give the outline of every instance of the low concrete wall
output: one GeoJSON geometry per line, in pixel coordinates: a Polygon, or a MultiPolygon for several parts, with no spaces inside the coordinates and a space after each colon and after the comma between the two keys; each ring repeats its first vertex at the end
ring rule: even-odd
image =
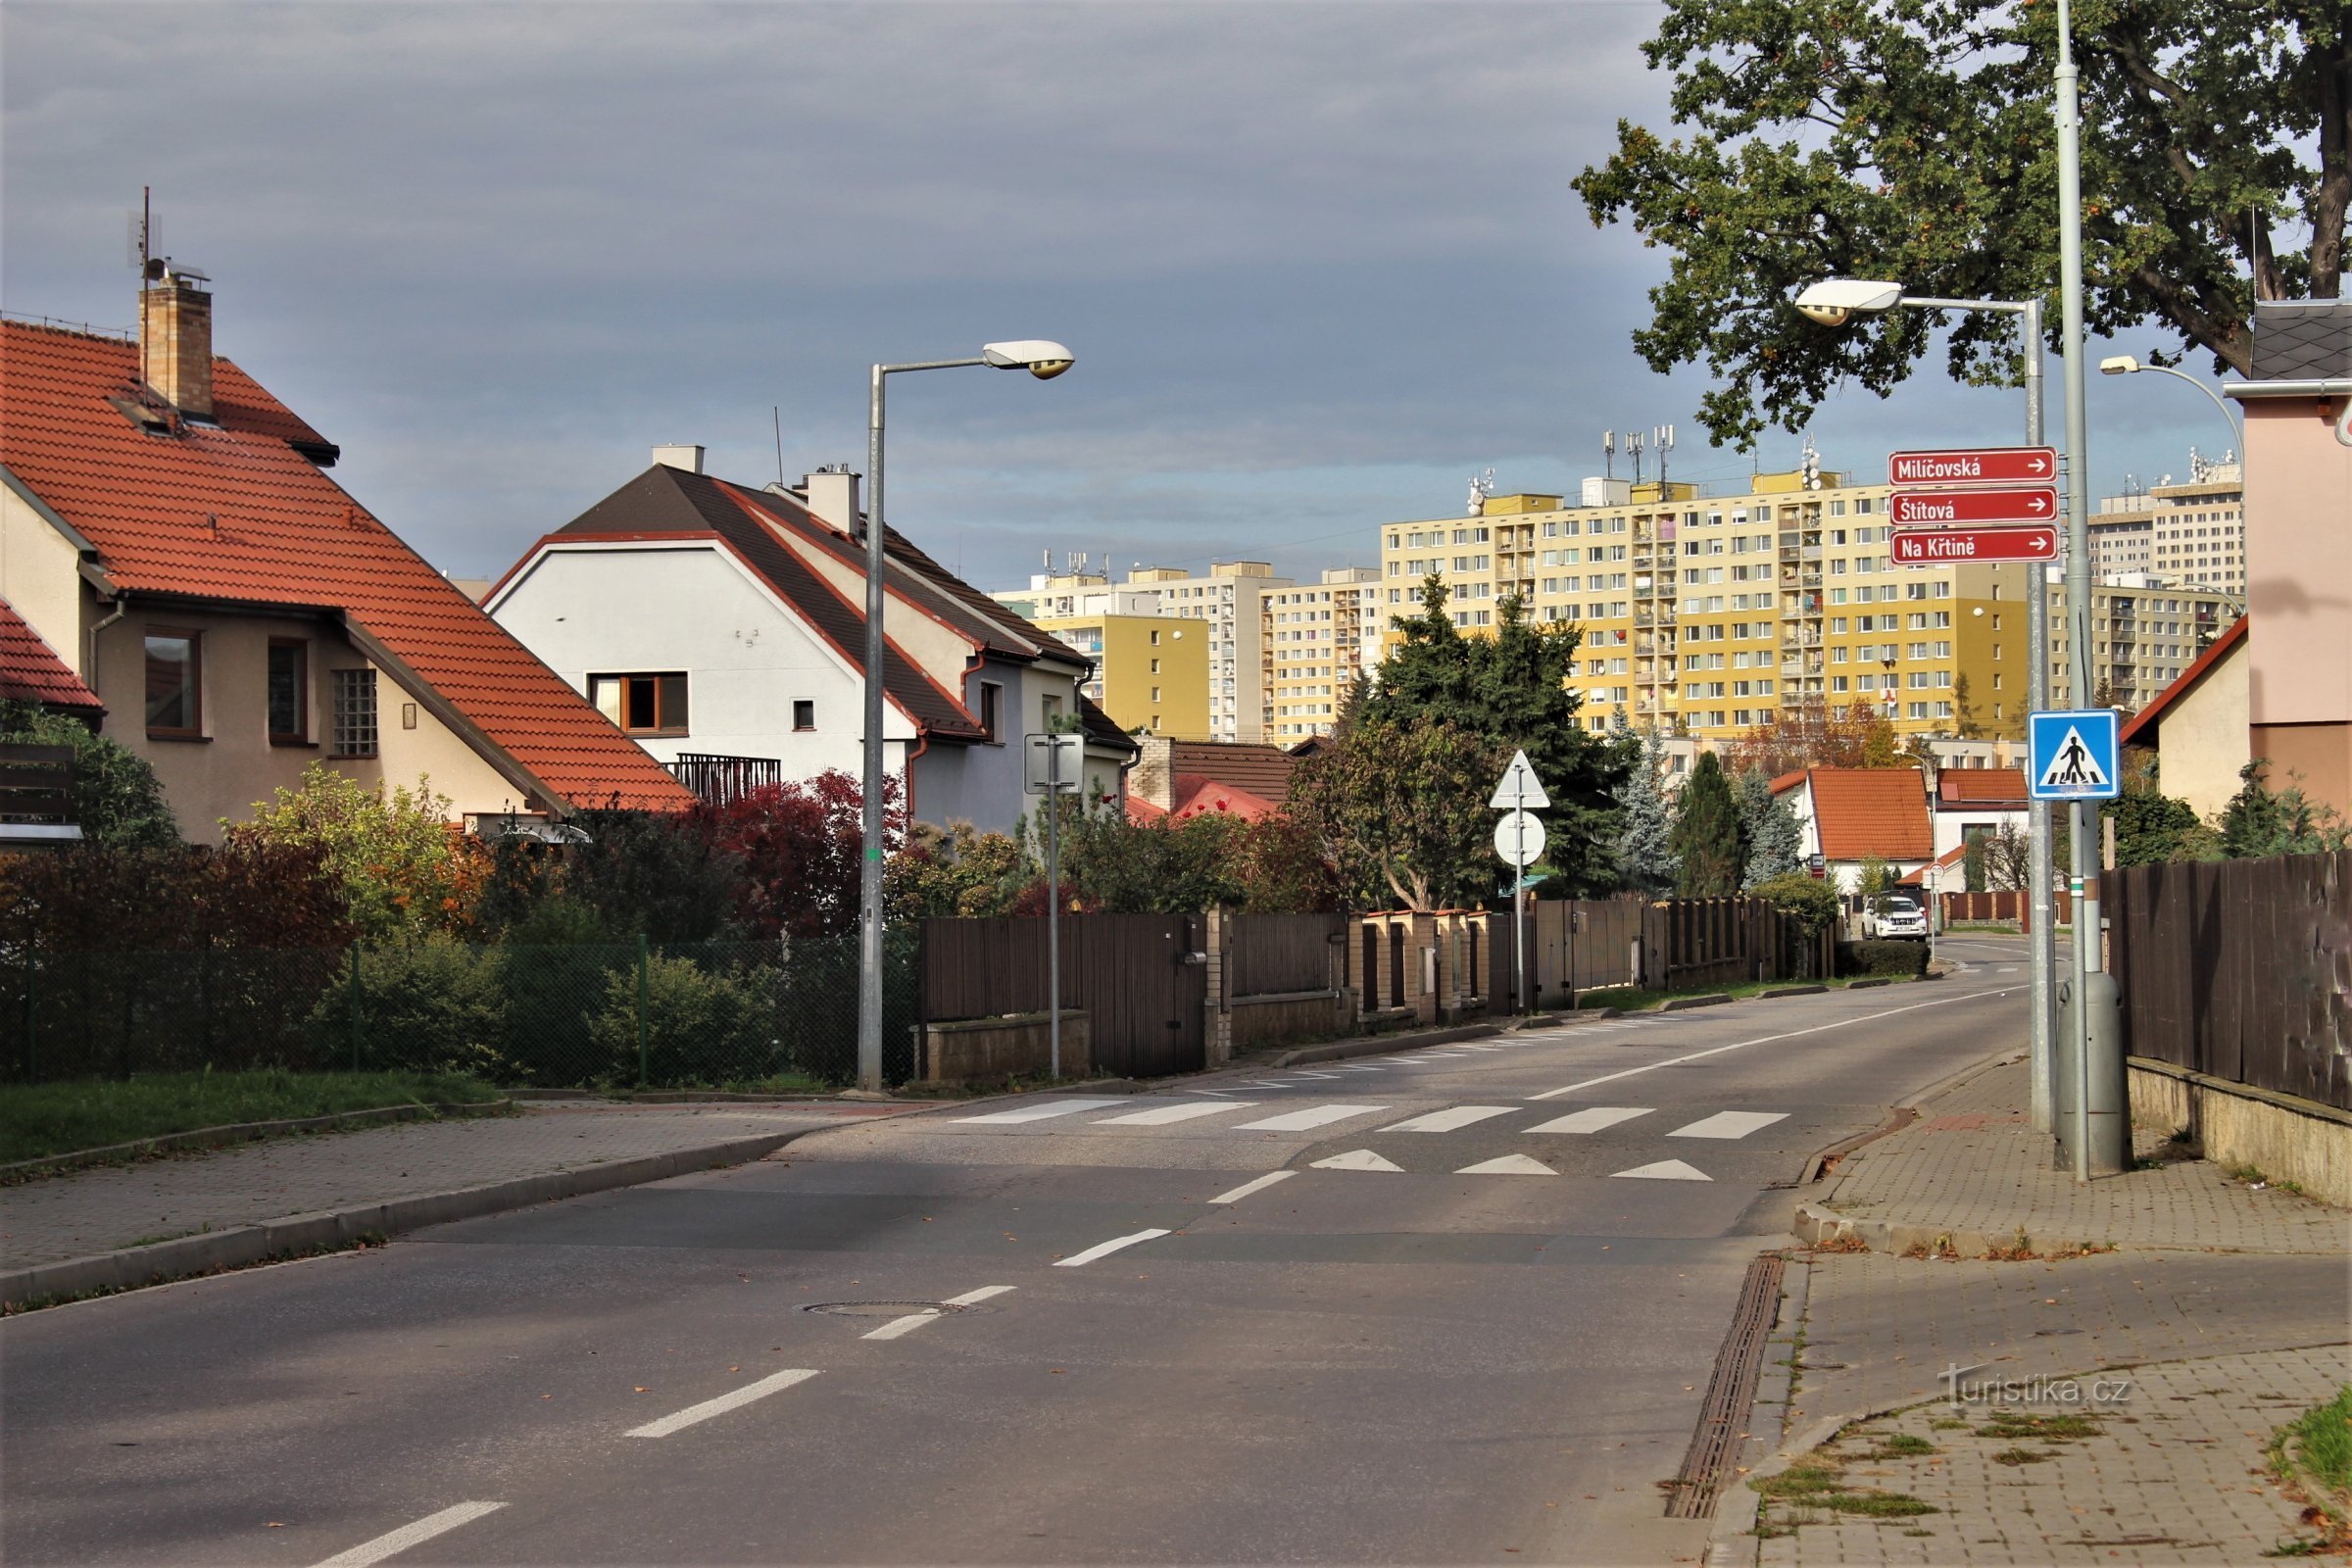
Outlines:
{"type": "Polygon", "coordinates": [[[2352,1206],[2352,1112],[2271,1091],[2237,1084],[2160,1061],[2135,1056],[2128,1058],[2130,1102],[2135,1123],[2180,1133],[2200,1147],[2206,1159],[2221,1166],[2255,1166],[2272,1182],[2292,1181],[2311,1197],[2337,1205],[2352,1206]]]}
{"type": "Polygon", "coordinates": [[[1232,998],[1229,1004],[1231,1039],[1237,1049],[1333,1037],[1353,1031],[1356,1015],[1353,991],[1329,990],[1232,998]]]}
{"type": "MultiPolygon", "coordinates": [[[[936,1022],[925,1025],[918,1078],[926,1083],[955,1084],[1046,1074],[1052,1067],[1052,1013],[1040,1011],[992,1018],[936,1022]]],[[[1092,1069],[1089,1014],[1078,1008],[1061,1012],[1060,1068],[1063,1077],[1083,1077],[1092,1069]]]]}

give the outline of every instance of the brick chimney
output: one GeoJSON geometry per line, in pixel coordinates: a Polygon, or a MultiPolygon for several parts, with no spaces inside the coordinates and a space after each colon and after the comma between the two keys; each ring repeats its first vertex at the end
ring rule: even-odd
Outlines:
{"type": "Polygon", "coordinates": [[[212,295],[201,285],[210,281],[201,273],[173,269],[167,262],[160,281],[140,291],[140,334],[142,374],[149,387],[185,416],[209,419],[214,416],[212,295]]]}

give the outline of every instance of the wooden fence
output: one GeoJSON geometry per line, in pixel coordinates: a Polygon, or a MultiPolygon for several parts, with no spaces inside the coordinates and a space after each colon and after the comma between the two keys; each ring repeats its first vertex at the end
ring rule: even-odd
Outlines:
{"type": "Polygon", "coordinates": [[[2352,851],[2250,860],[2149,865],[2106,872],[2104,877],[2110,963],[2123,995],[2127,1052],[2216,1077],[2352,1110],[2352,851]]]}
{"type": "MultiPolygon", "coordinates": [[[[1206,997],[1206,966],[1200,959],[1203,916],[1093,914],[1062,917],[1060,948],[1061,1005],[1088,1013],[1094,1065],[1102,1071],[1139,1077],[1199,1070],[1205,1064],[1203,1004],[1206,997]]],[[[1049,1007],[1047,921],[1041,917],[923,920],[922,1017],[924,1023],[1045,1011],[1049,1007]]]]}
{"type": "Polygon", "coordinates": [[[1225,995],[1233,999],[1312,992],[1330,992],[1345,986],[1345,939],[1350,923],[1348,915],[1334,913],[1268,914],[1236,913],[1227,916],[1223,941],[1225,995]]]}
{"type": "Polygon", "coordinates": [[[1674,990],[1760,981],[1820,978],[1829,974],[1828,948],[1817,938],[1807,938],[1800,921],[1762,898],[1675,899],[1649,905],[1643,909],[1640,983],[1652,989],[1674,990]]]}
{"type": "MultiPolygon", "coordinates": [[[[1540,900],[1531,902],[1527,919],[1527,939],[1534,999],[1538,1008],[1567,1005],[1572,985],[1576,993],[1638,983],[1633,964],[1644,905],[1634,900],[1540,900]]],[[[1518,1010],[1514,1007],[1516,950],[1508,903],[1490,913],[1489,992],[1498,1010],[1518,1010]]]]}
{"type": "MultiPolygon", "coordinates": [[[[2031,929],[2030,894],[2023,890],[1999,890],[1976,893],[1946,892],[1939,895],[1942,922],[1947,925],[1957,922],[2017,922],[2022,930],[2031,929]]],[[[2060,924],[2071,923],[2071,894],[2065,887],[2053,887],[2053,897],[2057,919],[2060,924]]]]}

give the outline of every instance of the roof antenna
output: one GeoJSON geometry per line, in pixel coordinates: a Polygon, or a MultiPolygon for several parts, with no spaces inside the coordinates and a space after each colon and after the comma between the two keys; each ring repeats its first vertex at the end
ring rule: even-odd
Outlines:
{"type": "Polygon", "coordinates": [[[776,454],[778,468],[777,486],[782,489],[786,482],[781,443],[780,422],[780,406],[771,406],[771,412],[774,421],[776,454]]]}

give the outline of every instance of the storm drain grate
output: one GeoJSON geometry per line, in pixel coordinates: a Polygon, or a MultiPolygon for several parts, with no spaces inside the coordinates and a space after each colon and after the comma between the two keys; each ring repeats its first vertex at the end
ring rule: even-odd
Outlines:
{"type": "Polygon", "coordinates": [[[965,1305],[952,1302],[919,1300],[874,1300],[808,1303],[799,1308],[804,1312],[845,1316],[893,1318],[914,1315],[950,1315],[967,1310],[965,1305]]]}
{"type": "Polygon", "coordinates": [[[1785,1261],[1780,1253],[1769,1251],[1752,1260],[1735,1308],[1732,1325],[1714,1364],[1692,1438],[1673,1486],[1665,1517],[1694,1519],[1712,1516],[1727,1466],[1739,1441],[1754,1398],[1767,1338],[1777,1318],[1785,1261]]]}

